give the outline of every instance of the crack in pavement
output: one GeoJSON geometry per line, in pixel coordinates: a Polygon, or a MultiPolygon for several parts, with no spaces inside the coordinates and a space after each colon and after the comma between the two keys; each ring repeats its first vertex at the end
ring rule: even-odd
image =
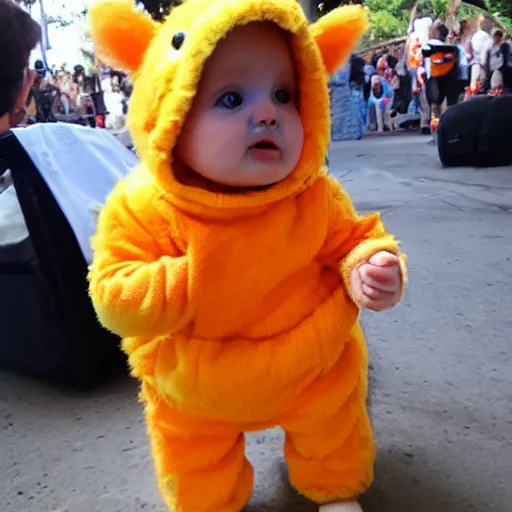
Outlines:
{"type": "Polygon", "coordinates": [[[434,182],[450,184],[472,188],[479,188],[486,191],[490,191],[500,193],[500,191],[504,191],[502,195],[507,195],[505,191],[512,191],[512,186],[494,185],[490,185],[481,183],[467,182],[456,180],[443,179],[431,177],[421,176],[416,177],[412,177],[411,180],[421,182],[419,183],[434,182]]]}
{"type": "MultiPolygon", "coordinates": [[[[387,214],[400,209],[409,207],[431,199],[437,199],[446,195],[450,192],[446,192],[442,191],[444,192],[439,192],[435,194],[425,196],[409,201],[407,201],[401,204],[383,211],[381,215],[383,216],[387,214]]],[[[449,205],[452,206],[454,205],[449,205]]]]}
{"type": "MultiPolygon", "coordinates": [[[[496,208],[506,213],[512,213],[512,206],[507,206],[500,204],[488,202],[481,199],[476,198],[468,196],[460,192],[455,191],[451,191],[452,193],[471,201],[484,205],[489,207],[496,208]]],[[[468,209],[465,211],[472,211],[472,209],[468,209]]]]}

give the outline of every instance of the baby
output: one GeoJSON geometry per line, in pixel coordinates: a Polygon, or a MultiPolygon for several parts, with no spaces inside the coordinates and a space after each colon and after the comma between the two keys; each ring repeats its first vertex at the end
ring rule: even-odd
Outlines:
{"type": "Polygon", "coordinates": [[[170,509],[176,512],[239,512],[251,497],[254,473],[244,454],[244,433],[279,426],[286,432],[285,453],[291,485],[326,511],[361,511],[356,500],[372,481],[375,448],[366,406],[367,382],[367,349],[358,319],[360,307],[381,311],[397,305],[406,281],[405,257],[399,252],[397,241],[387,233],[377,214],[359,217],[343,188],[324,169],[329,133],[328,76],[345,61],[366,26],[366,12],[360,7],[338,8],[310,27],[296,0],[185,0],[161,26],[131,7],[131,0],[105,0],[92,10],[92,32],[101,57],[135,75],[129,120],[142,165],[113,191],[100,215],[90,276],[90,293],[101,324],[120,335],[134,375],[141,381],[141,391],[160,491],[170,509]]]}

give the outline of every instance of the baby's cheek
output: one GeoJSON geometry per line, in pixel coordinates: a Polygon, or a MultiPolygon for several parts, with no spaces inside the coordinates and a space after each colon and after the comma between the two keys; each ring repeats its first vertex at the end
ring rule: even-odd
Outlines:
{"type": "Polygon", "coordinates": [[[206,118],[204,122],[196,132],[195,149],[202,154],[203,159],[209,159],[212,165],[216,163],[212,160],[220,160],[219,165],[223,161],[225,165],[234,155],[239,147],[243,146],[242,141],[245,140],[245,130],[243,133],[239,127],[224,119],[224,121],[206,118]]]}
{"type": "Polygon", "coordinates": [[[285,116],[285,122],[286,124],[285,129],[287,134],[288,142],[290,149],[291,157],[295,160],[294,165],[297,164],[303,149],[304,141],[304,131],[301,119],[298,112],[294,111],[285,116]]]}

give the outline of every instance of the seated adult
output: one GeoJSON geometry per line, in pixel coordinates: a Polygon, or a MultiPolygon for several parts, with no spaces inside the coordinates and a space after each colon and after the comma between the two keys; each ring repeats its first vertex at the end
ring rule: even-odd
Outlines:
{"type": "Polygon", "coordinates": [[[64,123],[35,124],[27,128],[20,128],[12,130],[36,167],[70,225],[79,244],[86,262],[90,263],[92,256],[89,238],[95,233],[97,215],[106,198],[116,183],[138,164],[138,158],[111,134],[105,130],[64,123]]]}
{"type": "MultiPolygon", "coordinates": [[[[25,103],[35,77],[36,73],[28,69],[29,56],[33,48],[38,44],[41,34],[40,26],[23,10],[17,6],[10,0],[0,0],[0,47],[2,51],[0,55],[0,137],[4,136],[13,127],[22,122],[25,116],[25,103]]],[[[17,243],[28,237],[28,233],[17,197],[11,182],[12,177],[7,171],[2,177],[2,186],[0,190],[0,245],[8,245],[17,243]]]]}
{"type": "Polygon", "coordinates": [[[40,41],[41,31],[39,26],[29,15],[10,0],[0,0],[0,47],[2,51],[0,55],[0,135],[22,122],[25,116],[25,103],[35,78],[36,72],[28,69],[30,53],[40,41]]]}
{"type": "Polygon", "coordinates": [[[368,124],[370,130],[376,130],[379,132],[390,129],[391,121],[390,115],[394,97],[394,93],[388,81],[384,78],[378,75],[374,75],[371,79],[371,84],[370,95],[368,101],[368,124]]]}
{"type": "Polygon", "coordinates": [[[125,363],[118,348],[119,339],[100,327],[87,293],[87,266],[91,259],[90,238],[95,230],[97,211],[113,187],[137,162],[137,158],[107,131],[61,123],[39,124],[26,128],[15,128],[23,119],[27,96],[35,74],[28,70],[29,53],[39,41],[40,29],[27,13],[10,0],[0,0],[0,156],[0,309],[3,313],[0,341],[0,368],[29,374],[42,378],[82,387],[94,385],[114,368],[124,368],[125,363]]]}
{"type": "MultiPolygon", "coordinates": [[[[94,234],[97,211],[117,181],[138,163],[137,158],[107,131],[60,123],[39,124],[26,128],[15,128],[24,118],[26,101],[36,73],[27,67],[31,50],[39,42],[40,26],[23,10],[15,5],[11,0],[0,0],[0,46],[5,49],[0,55],[0,138],[15,134],[47,185],[72,228],[86,261],[91,260],[90,237],[94,234]]],[[[28,236],[23,215],[14,188],[8,181],[9,175],[5,172],[3,190],[0,199],[0,247],[19,242],[28,236]]]]}

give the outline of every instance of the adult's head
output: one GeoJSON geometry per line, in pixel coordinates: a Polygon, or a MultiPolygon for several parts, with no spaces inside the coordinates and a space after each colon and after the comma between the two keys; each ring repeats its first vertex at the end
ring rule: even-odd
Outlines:
{"type": "Polygon", "coordinates": [[[415,20],[420,19],[427,18],[431,18],[431,20],[434,16],[434,12],[430,1],[421,1],[419,2],[418,2],[416,11],[415,16],[415,20]]]}
{"type": "Polygon", "coordinates": [[[19,7],[11,0],[0,0],[0,119],[17,108],[22,107],[25,100],[23,97],[24,89],[28,82],[32,83],[34,73],[28,73],[27,71],[30,54],[40,40],[41,32],[40,26],[32,19],[28,13],[19,7]]]}
{"type": "Polygon", "coordinates": [[[449,30],[447,26],[443,23],[439,23],[438,27],[437,28],[438,32],[438,36],[441,41],[446,42],[449,34],[449,30]]]}
{"type": "Polygon", "coordinates": [[[388,54],[387,61],[388,65],[391,69],[395,69],[396,66],[398,62],[398,60],[394,55],[390,54],[389,56],[388,54]]]}
{"type": "Polygon", "coordinates": [[[43,61],[39,59],[37,59],[34,64],[34,68],[40,77],[44,78],[46,71],[43,61]]]}
{"type": "Polygon", "coordinates": [[[436,20],[436,21],[432,27],[431,32],[431,36],[433,39],[437,39],[445,43],[449,34],[449,30],[447,26],[440,20],[436,20]]]}
{"type": "Polygon", "coordinates": [[[470,27],[467,19],[464,19],[460,21],[459,26],[458,34],[457,34],[459,39],[464,37],[468,34],[470,27]]]}
{"type": "Polygon", "coordinates": [[[493,30],[492,34],[493,40],[495,45],[500,45],[503,43],[504,37],[504,33],[501,29],[497,28],[493,30]]]}
{"type": "Polygon", "coordinates": [[[488,17],[483,14],[479,14],[477,18],[476,22],[478,29],[482,30],[489,33],[492,29],[493,25],[493,20],[489,17],[488,17]]]}

